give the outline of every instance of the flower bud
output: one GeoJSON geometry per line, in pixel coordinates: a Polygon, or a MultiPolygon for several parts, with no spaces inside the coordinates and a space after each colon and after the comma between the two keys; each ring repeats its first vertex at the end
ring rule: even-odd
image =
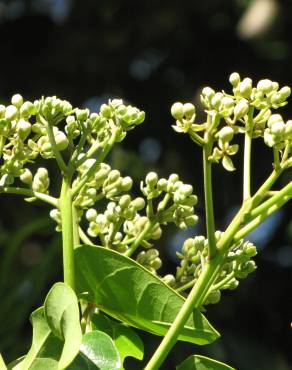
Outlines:
{"type": "Polygon", "coordinates": [[[58,223],[61,223],[61,214],[59,210],[57,209],[52,209],[49,214],[52,219],[58,223]]]}
{"type": "Polygon", "coordinates": [[[20,94],[16,94],[12,96],[11,101],[12,105],[13,105],[18,108],[20,108],[20,107],[23,103],[23,98],[20,94]]]}
{"type": "Polygon", "coordinates": [[[272,81],[268,79],[262,79],[264,80],[260,80],[257,85],[257,90],[261,91],[262,93],[267,94],[273,90],[273,88],[272,81]]]}
{"type": "Polygon", "coordinates": [[[281,115],[279,114],[272,114],[269,118],[267,122],[267,125],[270,129],[275,123],[282,122],[283,122],[283,119],[281,115]]]}
{"type": "Polygon", "coordinates": [[[24,172],[20,175],[20,180],[24,183],[28,185],[31,185],[32,183],[33,178],[32,174],[30,170],[26,168],[25,170],[24,168],[24,172]]]}
{"type": "Polygon", "coordinates": [[[246,100],[245,99],[241,99],[239,103],[237,103],[234,109],[234,113],[235,119],[239,119],[243,117],[248,113],[249,107],[249,106],[246,100]]]}
{"type": "Polygon", "coordinates": [[[91,208],[87,210],[86,215],[86,219],[91,222],[94,222],[96,219],[97,215],[97,211],[95,209],[91,208]]]}
{"type": "Polygon", "coordinates": [[[234,100],[230,97],[225,96],[223,97],[221,102],[225,109],[229,109],[234,107],[234,100]]]}
{"type": "Polygon", "coordinates": [[[38,168],[37,172],[38,178],[42,181],[46,181],[48,178],[48,172],[46,168],[45,168],[39,167],[41,168],[38,168]]]}
{"type": "Polygon", "coordinates": [[[224,126],[218,133],[218,137],[224,142],[230,142],[232,139],[234,135],[234,130],[229,126],[224,126]]]}
{"type": "Polygon", "coordinates": [[[158,180],[158,176],[155,172],[152,172],[148,173],[145,179],[146,184],[151,188],[152,188],[157,184],[158,180]]]}
{"type": "Polygon", "coordinates": [[[106,104],[102,104],[100,108],[100,111],[101,115],[105,117],[106,118],[111,118],[113,112],[112,111],[111,107],[106,104]]]}
{"type": "Polygon", "coordinates": [[[173,287],[175,285],[176,281],[175,277],[171,274],[166,274],[168,275],[165,275],[162,279],[163,282],[171,287],[173,287]]]}
{"type": "Polygon", "coordinates": [[[121,187],[122,191],[126,192],[130,190],[131,189],[133,184],[133,180],[128,176],[124,178],[123,178],[121,183],[121,187]]]}
{"type": "Polygon", "coordinates": [[[56,145],[58,150],[60,151],[64,150],[68,147],[69,143],[69,142],[66,135],[61,131],[58,131],[56,135],[55,136],[56,145]]]}
{"type": "Polygon", "coordinates": [[[27,101],[25,102],[24,102],[20,108],[20,116],[26,118],[30,116],[31,115],[36,113],[36,107],[31,102],[27,101]]]}
{"type": "Polygon", "coordinates": [[[18,111],[16,107],[14,105],[10,105],[6,107],[5,114],[5,119],[10,120],[14,120],[17,116],[18,111]]]}
{"type": "Polygon", "coordinates": [[[117,170],[111,170],[109,174],[108,175],[108,179],[109,183],[113,183],[117,181],[119,178],[121,176],[119,171],[117,170]]]}
{"type": "Polygon", "coordinates": [[[286,86],[285,86],[281,88],[278,93],[279,93],[282,101],[286,100],[291,94],[291,90],[290,87],[286,86]]]}
{"type": "Polygon", "coordinates": [[[183,105],[183,113],[186,118],[186,119],[190,119],[194,116],[195,112],[195,108],[193,104],[189,103],[187,103],[183,105]]]}
{"type": "Polygon", "coordinates": [[[168,182],[167,181],[165,178],[162,178],[158,180],[157,185],[157,189],[160,191],[166,191],[168,182]]]}
{"type": "Polygon", "coordinates": [[[285,132],[285,126],[284,122],[275,122],[271,127],[271,133],[277,136],[280,136],[284,134],[285,132]]]}
{"type": "Polygon", "coordinates": [[[229,81],[233,87],[237,87],[240,82],[240,75],[236,72],[234,72],[230,75],[229,80],[229,81]]]}
{"type": "Polygon", "coordinates": [[[182,120],[184,113],[184,105],[182,103],[178,102],[177,102],[173,104],[171,108],[171,115],[177,120],[182,120]]]}
{"type": "Polygon", "coordinates": [[[189,238],[185,240],[182,247],[182,251],[184,255],[188,255],[189,251],[190,250],[194,248],[195,248],[195,242],[193,238],[189,238]]]}
{"type": "Polygon", "coordinates": [[[292,120],[288,120],[286,123],[285,128],[285,134],[287,138],[288,139],[292,139],[292,120]]]}
{"type": "Polygon", "coordinates": [[[209,100],[213,98],[212,97],[215,95],[215,91],[211,88],[209,87],[205,87],[204,89],[203,87],[202,94],[203,95],[209,99],[209,100]]]}
{"type": "Polygon", "coordinates": [[[219,302],[221,298],[221,294],[220,290],[217,290],[210,292],[206,300],[206,303],[213,304],[215,304],[219,302]]]}
{"type": "Polygon", "coordinates": [[[139,211],[143,209],[145,206],[145,200],[143,198],[139,197],[135,199],[131,202],[131,206],[136,210],[134,211],[139,211]]]}
{"type": "Polygon", "coordinates": [[[171,174],[169,177],[169,182],[173,184],[179,180],[179,176],[176,174],[171,174]]]}
{"type": "Polygon", "coordinates": [[[119,204],[122,209],[127,209],[125,208],[129,207],[130,203],[131,203],[131,199],[130,195],[124,195],[120,198],[119,203],[119,204]]]}
{"type": "Polygon", "coordinates": [[[212,107],[216,109],[220,109],[218,108],[220,107],[223,96],[223,94],[219,92],[217,93],[213,96],[213,97],[211,101],[212,107]]]}
{"type": "Polygon", "coordinates": [[[85,121],[89,116],[89,111],[86,107],[86,109],[77,109],[75,110],[76,116],[76,118],[80,121],[85,121]]]}
{"type": "Polygon", "coordinates": [[[245,78],[241,83],[240,81],[239,88],[240,94],[245,98],[249,98],[252,91],[252,80],[249,78],[245,78]]]}

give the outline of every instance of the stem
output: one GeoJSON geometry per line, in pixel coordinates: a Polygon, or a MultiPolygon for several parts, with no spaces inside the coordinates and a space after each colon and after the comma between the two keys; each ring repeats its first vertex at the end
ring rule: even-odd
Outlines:
{"type": "Polygon", "coordinates": [[[70,180],[68,177],[64,177],[62,183],[60,198],[60,206],[62,225],[63,254],[63,262],[64,278],[64,282],[70,286],[74,291],[75,287],[75,280],[74,257],[73,253],[74,247],[74,232],[72,202],[72,197],[70,185],[70,180]]]}
{"type": "Polygon", "coordinates": [[[0,192],[12,194],[23,195],[27,197],[34,197],[36,198],[52,205],[56,208],[58,208],[58,200],[55,198],[47,194],[36,192],[32,191],[34,190],[18,187],[2,187],[4,188],[0,188],[0,192]]]}
{"type": "Polygon", "coordinates": [[[80,238],[82,241],[84,243],[88,245],[94,245],[90,239],[89,239],[85,233],[81,228],[80,226],[79,228],[79,232],[80,238]]]}
{"type": "Polygon", "coordinates": [[[212,183],[212,175],[211,168],[212,164],[208,159],[211,154],[212,150],[212,142],[210,142],[204,146],[203,155],[203,161],[204,183],[205,209],[206,215],[207,236],[208,240],[208,248],[209,256],[208,254],[209,259],[213,259],[217,252],[216,246],[215,231],[214,213],[213,206],[212,183]]]}
{"type": "Polygon", "coordinates": [[[73,228],[73,232],[74,246],[74,250],[80,243],[79,226],[77,210],[72,201],[72,210],[73,228]]]}
{"type": "Polygon", "coordinates": [[[192,280],[183,285],[182,286],[175,289],[176,291],[176,292],[180,293],[190,288],[192,288],[197,281],[198,279],[196,278],[192,280]]]}
{"type": "Polygon", "coordinates": [[[146,366],[144,370],[158,370],[172,348],[176,342],[179,335],[183,327],[194,309],[200,307],[205,297],[217,276],[218,272],[220,269],[223,258],[223,254],[221,253],[209,261],[207,261],[204,269],[199,277],[197,282],[189,294],[170,328],[161,343],[156,350],[154,354],[146,366]]]}
{"type": "Polygon", "coordinates": [[[57,162],[60,169],[65,175],[67,171],[67,167],[64,161],[62,156],[57,148],[57,144],[56,143],[54,134],[52,128],[47,120],[46,120],[41,116],[39,116],[40,121],[45,125],[48,135],[52,150],[57,162]]]}
{"type": "Polygon", "coordinates": [[[248,115],[247,126],[247,131],[245,132],[244,153],[244,160],[243,181],[243,201],[244,201],[250,198],[251,194],[251,154],[252,140],[253,118],[253,114],[254,110],[255,109],[251,108],[248,115]]]}
{"type": "Polygon", "coordinates": [[[101,151],[95,163],[88,170],[80,180],[77,186],[75,186],[72,190],[72,197],[74,197],[90,179],[92,175],[94,175],[100,164],[108,154],[116,140],[117,133],[117,129],[112,135],[112,136],[108,142],[101,151]]]}
{"type": "Polygon", "coordinates": [[[234,278],[235,273],[234,272],[233,270],[232,272],[219,282],[218,283],[213,285],[212,288],[212,290],[218,290],[227,283],[234,278]]]}
{"type": "Polygon", "coordinates": [[[153,221],[149,221],[147,225],[142,232],[141,232],[130,246],[128,250],[124,253],[125,256],[130,257],[135,251],[139,246],[145,237],[155,225],[156,223],[156,221],[152,220],[153,221]]]}

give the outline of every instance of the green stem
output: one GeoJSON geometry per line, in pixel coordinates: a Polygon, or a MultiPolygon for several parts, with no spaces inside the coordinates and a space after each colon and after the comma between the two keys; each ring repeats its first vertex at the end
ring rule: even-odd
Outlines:
{"type": "Polygon", "coordinates": [[[3,136],[1,136],[0,139],[0,158],[2,157],[3,149],[5,144],[6,138],[3,136]]]}
{"type": "Polygon", "coordinates": [[[52,205],[56,208],[58,208],[58,200],[55,198],[49,195],[42,193],[36,192],[30,189],[23,188],[17,187],[2,187],[4,188],[0,188],[0,193],[7,193],[12,194],[23,195],[27,197],[34,197],[47,203],[52,205]]]}
{"type": "Polygon", "coordinates": [[[175,289],[176,291],[176,292],[180,293],[190,288],[192,288],[197,281],[198,279],[196,278],[183,285],[182,286],[175,289]]]}
{"type": "Polygon", "coordinates": [[[143,240],[155,225],[156,223],[156,221],[152,220],[153,221],[149,221],[147,225],[142,232],[141,232],[130,246],[128,250],[124,253],[125,256],[130,257],[135,251],[139,246],[143,240]]]}
{"type": "Polygon", "coordinates": [[[52,128],[49,123],[49,122],[45,120],[42,116],[39,116],[40,121],[45,125],[48,135],[52,150],[57,162],[60,169],[64,174],[66,174],[68,169],[64,161],[62,156],[57,148],[57,144],[56,143],[54,134],[52,128]]]}
{"type": "Polygon", "coordinates": [[[117,131],[112,134],[112,135],[109,141],[108,142],[101,151],[98,157],[93,165],[88,170],[80,180],[77,186],[74,187],[72,191],[72,197],[74,197],[90,179],[95,173],[101,163],[107,155],[111,149],[116,140],[117,132],[117,131]]]}
{"type": "Polygon", "coordinates": [[[84,243],[88,245],[94,245],[90,239],[89,239],[85,233],[81,228],[80,226],[79,228],[79,232],[80,238],[82,241],[84,243]]]}
{"type": "Polygon", "coordinates": [[[67,177],[63,177],[62,185],[59,203],[60,203],[60,206],[62,225],[63,255],[64,282],[70,286],[74,291],[75,287],[75,280],[74,257],[73,253],[74,249],[74,226],[72,204],[72,197],[70,185],[70,179],[67,177]]]}
{"type": "Polygon", "coordinates": [[[179,335],[183,327],[194,309],[200,307],[204,300],[210,288],[215,280],[220,269],[223,258],[223,254],[221,253],[211,260],[207,261],[204,269],[199,277],[197,282],[189,294],[170,328],[161,343],[156,350],[154,354],[146,366],[144,370],[158,370],[172,348],[176,342],[179,335]]]}
{"type": "Polygon", "coordinates": [[[250,198],[251,194],[251,154],[252,140],[253,118],[253,114],[254,110],[255,109],[251,108],[248,115],[247,126],[247,131],[245,132],[244,153],[244,160],[243,181],[243,201],[245,201],[250,198]]]}
{"type": "Polygon", "coordinates": [[[77,208],[74,205],[72,201],[72,209],[73,227],[73,233],[74,245],[74,249],[77,248],[78,245],[80,245],[79,225],[78,218],[77,208]]]}
{"type": "Polygon", "coordinates": [[[213,259],[217,252],[215,234],[215,230],[214,211],[213,206],[212,183],[212,175],[211,168],[212,164],[208,159],[211,154],[213,145],[212,141],[208,140],[209,142],[204,146],[203,155],[203,161],[204,183],[205,209],[206,215],[206,220],[208,243],[208,250],[209,254],[208,255],[209,259],[213,259]]]}
{"type": "Polygon", "coordinates": [[[224,285],[234,278],[235,273],[233,272],[235,271],[232,272],[219,282],[218,283],[213,285],[212,288],[212,290],[217,290],[221,289],[224,285]]]}

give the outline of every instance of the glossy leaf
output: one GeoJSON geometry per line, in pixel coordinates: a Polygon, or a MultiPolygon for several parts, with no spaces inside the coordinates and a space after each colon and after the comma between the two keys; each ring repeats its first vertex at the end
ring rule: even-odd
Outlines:
{"type": "Polygon", "coordinates": [[[55,336],[61,339],[64,343],[62,354],[59,360],[59,367],[64,368],[70,364],[79,351],[80,344],[82,340],[82,334],[79,319],[79,310],[77,298],[73,290],[66,284],[59,282],[54,285],[47,295],[44,306],[44,311],[47,322],[51,330],[55,336]]]}
{"type": "Polygon", "coordinates": [[[139,360],[143,360],[144,348],[143,343],[138,335],[130,328],[124,325],[112,320],[108,317],[100,313],[93,315],[91,319],[92,325],[94,329],[100,330],[106,333],[111,337],[114,342],[116,347],[119,352],[121,359],[123,364],[125,357],[133,357],[139,360]]]}
{"type": "Polygon", "coordinates": [[[19,369],[23,370],[32,369],[39,370],[37,369],[60,370],[65,369],[71,363],[78,353],[82,339],[82,335],[79,320],[79,311],[77,299],[72,289],[63,283],[57,283],[52,288],[48,294],[45,302],[45,306],[38,309],[31,314],[31,321],[33,328],[33,338],[31,348],[23,361],[20,365],[18,364],[14,370],[19,369]]]}
{"type": "Polygon", "coordinates": [[[121,369],[121,360],[118,351],[115,346],[113,341],[106,333],[99,331],[95,330],[84,335],[80,349],[80,351],[78,355],[73,362],[67,369],[70,370],[85,370],[83,369],[92,370],[116,370],[121,369]]]}
{"type": "MultiPolygon", "coordinates": [[[[75,255],[77,290],[84,300],[95,303],[99,309],[113,317],[130,325],[158,335],[165,335],[178,313],[184,302],[184,298],[143,267],[136,262],[114,251],[100,247],[84,245],[75,249],[75,255]]],[[[202,345],[213,342],[219,337],[218,333],[198,310],[194,309],[193,314],[188,320],[179,337],[182,340],[202,345]]]]}
{"type": "Polygon", "coordinates": [[[178,366],[177,365],[176,370],[235,370],[235,369],[223,363],[203,356],[198,355],[194,355],[189,357],[178,366]]]}
{"type": "Polygon", "coordinates": [[[7,368],[3,359],[2,355],[0,353],[0,370],[7,370],[7,368]]]}

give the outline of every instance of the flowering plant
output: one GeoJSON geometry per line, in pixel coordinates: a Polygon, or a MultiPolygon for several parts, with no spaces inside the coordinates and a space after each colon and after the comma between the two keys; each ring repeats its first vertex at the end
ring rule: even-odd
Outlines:
{"type": "MultiPolygon", "coordinates": [[[[292,121],[285,122],[280,114],[272,112],[285,105],[291,89],[266,79],[255,85],[250,78],[241,79],[237,72],[230,75],[232,93],[216,92],[208,86],[202,90],[201,101],[206,113],[206,120],[198,123],[194,104],[176,102],[171,109],[175,131],[187,134],[203,150],[203,172],[207,235],[186,239],[178,253],[178,266],[175,273],[161,276],[158,271],[162,264],[155,242],[171,222],[183,230],[197,223],[198,218],[195,212],[197,199],[192,186],[184,183],[176,173],[160,179],[155,172],[150,172],[140,184],[141,196],[133,197],[131,190],[134,181],[105,163],[108,154],[115,143],[123,140],[129,132],[144,121],[145,113],[116,99],[102,105],[99,113],[90,113],[88,109],[73,108],[69,102],[53,97],[42,98],[33,102],[25,101],[19,93],[13,96],[9,106],[0,105],[0,193],[23,195],[27,202],[42,201],[50,205],[50,216],[56,223],[56,231],[62,233],[64,281],[56,283],[48,293],[43,305],[31,314],[33,330],[32,345],[27,354],[6,366],[0,356],[0,363],[3,369],[88,369],[116,370],[124,368],[124,359],[130,355],[140,361],[143,357],[143,344],[133,327],[164,337],[144,370],[159,369],[177,340],[203,345],[213,342],[220,336],[203,314],[207,305],[220,302],[221,290],[237,288],[240,280],[255,270],[256,247],[244,237],[292,198],[292,182],[277,190],[271,190],[278,178],[292,166],[292,121]],[[239,134],[244,136],[243,179],[242,206],[224,231],[216,231],[212,192],[212,166],[218,162],[228,171],[235,171],[232,158],[240,151],[240,145],[233,140],[239,134]],[[272,173],[255,192],[251,186],[251,171],[252,141],[260,138],[273,151],[272,173]],[[59,170],[59,192],[55,195],[50,187],[51,179],[48,169],[38,165],[40,158],[47,160],[54,159],[59,170]]],[[[195,354],[177,366],[178,370],[195,369],[225,370],[233,368],[220,362],[195,354]]]]}

